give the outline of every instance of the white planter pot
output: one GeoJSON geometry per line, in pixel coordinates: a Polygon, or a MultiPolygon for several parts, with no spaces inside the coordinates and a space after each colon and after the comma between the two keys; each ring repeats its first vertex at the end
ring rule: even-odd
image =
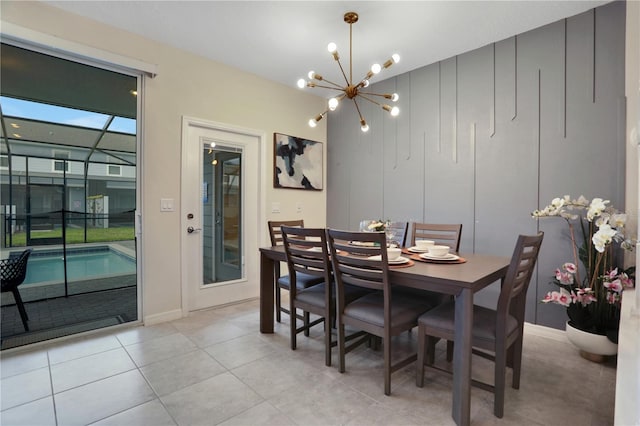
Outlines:
{"type": "Polygon", "coordinates": [[[566,326],[566,332],[568,340],[578,348],[581,350],[581,355],[584,357],[593,361],[601,361],[602,356],[608,356],[617,354],[618,345],[610,341],[606,336],[585,332],[573,327],[567,321],[566,326]],[[600,357],[587,356],[590,354],[600,356],[600,357]]]}

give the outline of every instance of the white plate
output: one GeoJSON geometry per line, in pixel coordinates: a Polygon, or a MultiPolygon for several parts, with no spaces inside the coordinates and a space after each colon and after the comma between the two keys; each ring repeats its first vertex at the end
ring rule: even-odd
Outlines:
{"type": "Polygon", "coordinates": [[[434,256],[427,253],[424,253],[419,255],[422,258],[429,260],[453,261],[460,259],[459,256],[449,253],[447,255],[443,256],[434,256]]]}
{"type": "Polygon", "coordinates": [[[407,249],[407,250],[413,253],[427,253],[428,251],[428,249],[421,249],[416,246],[414,246],[407,249]]]}
{"type": "Polygon", "coordinates": [[[360,247],[373,248],[377,247],[376,243],[372,242],[351,241],[350,241],[349,244],[350,245],[360,247]]]}
{"type": "MultiPolygon", "coordinates": [[[[389,260],[388,264],[392,265],[403,264],[409,262],[409,259],[401,256],[393,260],[389,260]]],[[[372,256],[368,257],[368,260],[380,261],[381,259],[381,255],[374,255],[376,256],[372,256]]]]}

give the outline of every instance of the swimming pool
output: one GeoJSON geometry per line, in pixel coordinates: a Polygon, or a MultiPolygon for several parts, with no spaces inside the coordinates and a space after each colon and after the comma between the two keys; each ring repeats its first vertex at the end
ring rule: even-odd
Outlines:
{"type": "MultiPolygon", "coordinates": [[[[123,275],[136,274],[136,264],[135,259],[107,246],[84,249],[80,248],[67,249],[67,277],[68,281],[86,280],[123,275]]],[[[64,282],[64,262],[63,251],[60,249],[35,252],[29,258],[26,277],[23,285],[57,282],[64,282]]]]}

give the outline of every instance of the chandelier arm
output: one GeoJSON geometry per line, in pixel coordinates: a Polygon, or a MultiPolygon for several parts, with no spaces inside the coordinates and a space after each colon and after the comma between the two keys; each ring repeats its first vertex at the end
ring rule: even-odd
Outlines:
{"type": "Polygon", "coordinates": [[[364,92],[358,91],[359,95],[366,95],[375,96],[384,97],[388,96],[387,94],[383,94],[370,92],[364,92]]]}
{"type": "Polygon", "coordinates": [[[359,91],[359,96],[368,101],[379,106],[382,106],[382,104],[376,101],[365,96],[360,92],[359,91]]]}
{"type": "Polygon", "coordinates": [[[323,88],[327,89],[340,91],[344,91],[344,88],[343,88],[339,86],[335,87],[322,85],[314,85],[313,87],[323,88]]]}
{"type": "Polygon", "coordinates": [[[365,120],[364,119],[361,112],[357,102],[355,98],[352,98],[353,101],[359,115],[361,121],[365,120]]]}
{"type": "MultiPolygon", "coordinates": [[[[328,80],[325,78],[323,78],[323,81],[330,84],[334,86],[336,86],[336,88],[342,89],[343,87],[338,84],[328,80]]],[[[319,85],[318,87],[320,87],[319,85]]]]}
{"type": "Polygon", "coordinates": [[[337,62],[343,76],[347,85],[349,85],[350,84],[345,72],[341,63],[339,59],[337,59],[336,62],[337,62]]]}

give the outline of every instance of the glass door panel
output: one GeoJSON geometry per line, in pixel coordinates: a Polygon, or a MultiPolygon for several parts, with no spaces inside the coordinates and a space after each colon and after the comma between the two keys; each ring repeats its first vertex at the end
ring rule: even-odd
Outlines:
{"type": "Polygon", "coordinates": [[[241,220],[242,214],[242,184],[241,180],[242,152],[234,148],[217,147],[212,149],[210,145],[205,145],[203,159],[202,193],[203,211],[203,236],[202,240],[203,266],[203,284],[211,284],[240,279],[242,275],[242,248],[241,244],[242,238],[241,220]]]}

